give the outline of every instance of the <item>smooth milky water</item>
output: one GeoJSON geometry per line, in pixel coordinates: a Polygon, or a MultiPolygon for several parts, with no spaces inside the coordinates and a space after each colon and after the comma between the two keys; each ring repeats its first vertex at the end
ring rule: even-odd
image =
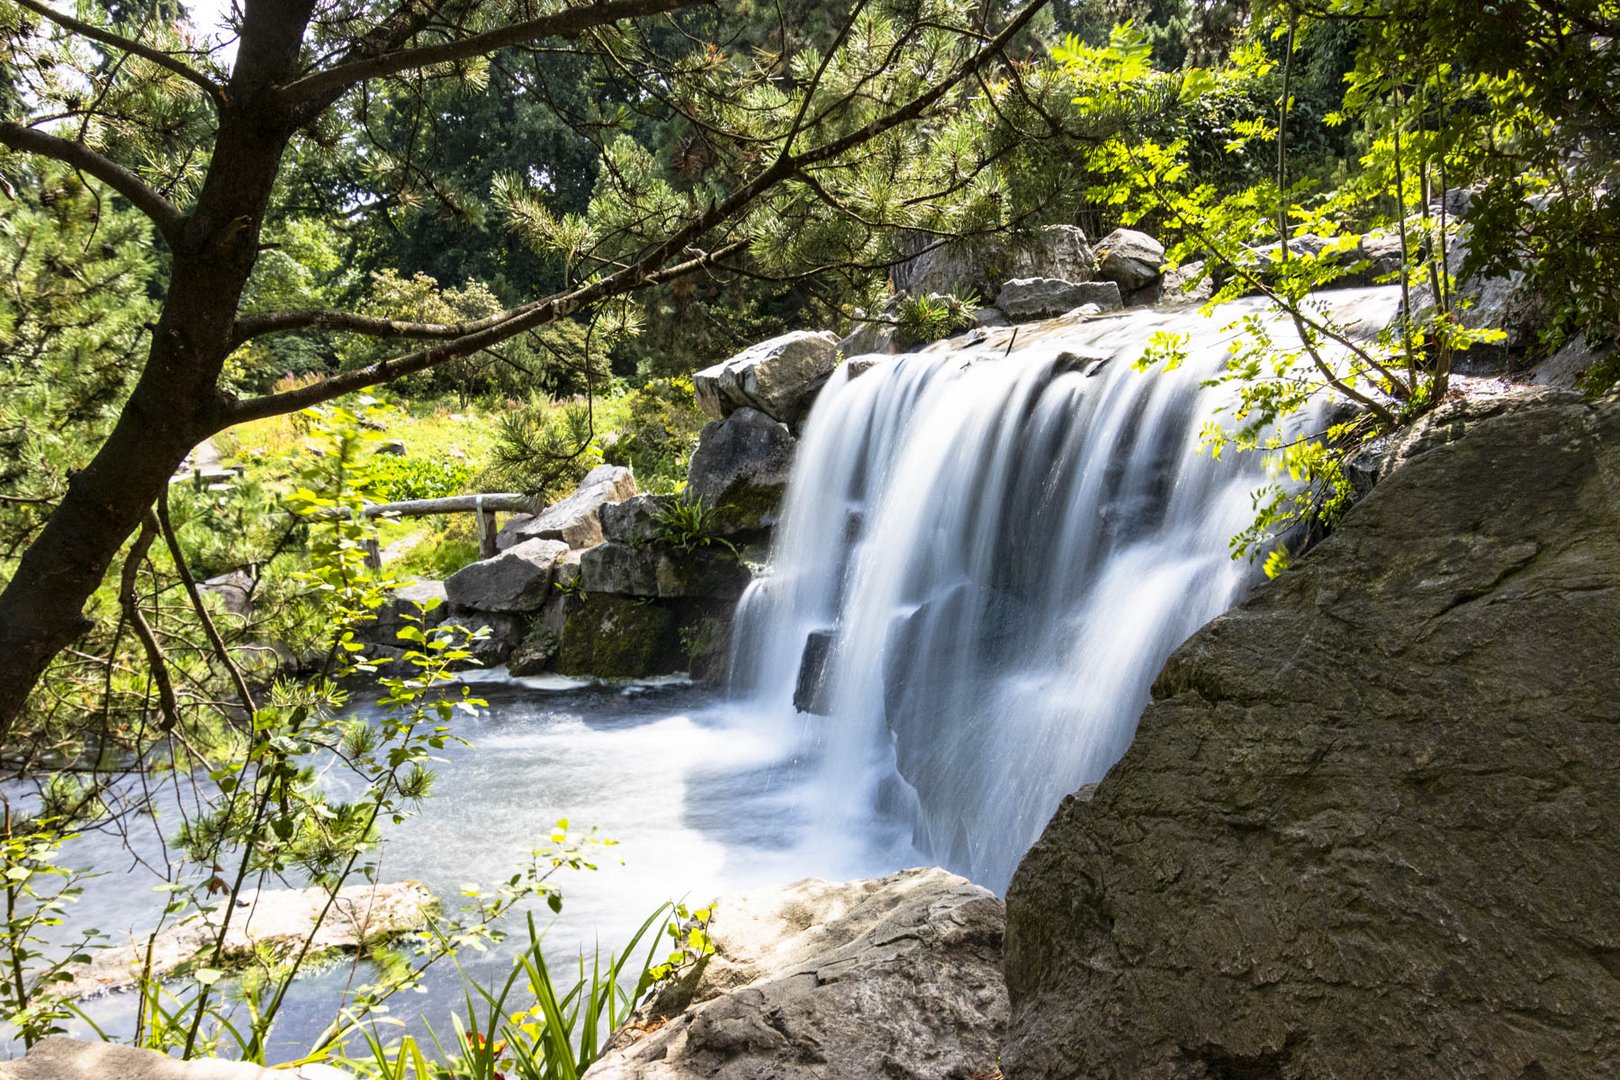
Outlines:
{"type": "MultiPolygon", "coordinates": [[[[1000,891],[1064,795],[1101,777],[1128,747],[1152,680],[1172,650],[1202,624],[1231,606],[1255,573],[1229,556],[1229,541],[1254,515],[1252,493],[1267,480],[1257,456],[1197,453],[1200,433],[1230,398],[1199,386],[1226,363],[1232,336],[1220,328],[1262,305],[1234,303],[1209,319],[1192,312],[1133,311],[1109,318],[994,330],[972,347],[945,346],[882,361],[858,375],[848,363],[835,373],[813,410],[802,439],[769,576],[755,583],[742,603],[734,641],[733,693],[759,715],[792,710],[796,688],[818,701],[802,722],[813,796],[809,843],[840,845],[869,832],[874,815],[906,828],[920,856],[1000,891]],[[1175,371],[1135,372],[1131,365],[1158,331],[1190,336],[1190,358],[1175,371]],[[816,633],[826,654],[819,676],[800,686],[801,657],[816,633]]],[[[1338,317],[1373,332],[1393,314],[1390,289],[1333,293],[1338,317]]]]}

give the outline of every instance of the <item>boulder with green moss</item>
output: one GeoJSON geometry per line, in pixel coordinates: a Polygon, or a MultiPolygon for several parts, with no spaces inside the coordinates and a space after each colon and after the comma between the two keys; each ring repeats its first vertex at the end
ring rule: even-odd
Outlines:
{"type": "Polygon", "coordinates": [[[639,678],[682,671],[686,660],[680,651],[676,612],[655,600],[597,593],[566,599],[563,611],[563,627],[556,653],[555,670],[561,674],[618,678],[639,678]]]}

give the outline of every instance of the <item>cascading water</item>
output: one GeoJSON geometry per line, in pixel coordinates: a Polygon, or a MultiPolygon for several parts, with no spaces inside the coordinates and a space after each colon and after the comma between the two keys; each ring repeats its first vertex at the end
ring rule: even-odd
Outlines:
{"type": "MultiPolygon", "coordinates": [[[[1251,495],[1266,479],[1256,456],[1197,453],[1198,434],[1227,399],[1199,386],[1226,362],[1235,332],[1222,329],[1263,304],[1236,303],[1206,318],[1193,312],[1133,311],[1116,317],[996,329],[967,346],[944,343],[924,352],[844,364],[825,387],[803,434],[769,573],[744,598],[734,634],[732,688],[754,710],[790,715],[797,692],[807,736],[812,833],[840,837],[868,835],[875,815],[909,826],[922,855],[1000,891],[1064,794],[1101,777],[1128,747],[1152,680],[1171,651],[1198,627],[1230,606],[1254,576],[1249,564],[1230,559],[1228,541],[1254,514],[1251,495]],[[1131,366],[1156,331],[1189,335],[1190,357],[1178,370],[1138,373],[1131,366]]],[[[1333,293],[1337,320],[1373,332],[1394,314],[1391,289],[1333,293]]]]}

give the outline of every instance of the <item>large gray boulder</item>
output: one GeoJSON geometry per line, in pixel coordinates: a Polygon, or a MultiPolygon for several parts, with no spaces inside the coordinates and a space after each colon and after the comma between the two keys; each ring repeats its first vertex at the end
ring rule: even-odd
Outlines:
{"type": "Polygon", "coordinates": [[[698,406],[714,420],[722,420],[740,408],[752,408],[788,425],[796,424],[835,366],[840,339],[830,331],[796,331],[761,342],[728,359],[698,372],[693,378],[698,406]]]}
{"type": "Polygon", "coordinates": [[[665,495],[638,495],[620,503],[604,506],[601,515],[604,538],[609,541],[637,546],[653,543],[661,534],[660,517],[674,501],[674,497],[665,495]]]}
{"type": "Polygon", "coordinates": [[[695,975],[654,996],[587,1074],[590,1080],[873,1080],[967,1080],[992,1076],[1007,1010],[999,963],[1004,922],[1001,902],[986,890],[936,868],[908,870],[876,880],[832,883],[812,879],[720,900],[710,929],[717,951],[695,975]]]}
{"type": "Polygon", "coordinates": [[[1095,305],[1099,312],[1118,310],[1123,306],[1119,285],[1113,281],[1083,282],[1039,277],[1008,280],[996,298],[996,305],[1009,319],[1022,320],[1056,316],[1087,305],[1095,305]]]}
{"type": "Polygon", "coordinates": [[[619,502],[637,494],[635,477],[629,468],[613,465],[600,465],[588,472],[574,492],[535,515],[514,515],[497,533],[497,548],[503,550],[533,539],[559,540],[570,547],[583,548],[602,542],[603,536],[599,515],[603,505],[619,502]]]}
{"type": "Polygon", "coordinates": [[[1135,230],[1120,228],[1110,233],[1097,243],[1098,276],[1118,284],[1121,291],[1127,293],[1143,289],[1159,280],[1165,263],[1165,250],[1162,244],[1147,234],[1135,230]]]}
{"type": "Polygon", "coordinates": [[[787,426],[752,408],[737,409],[723,421],[711,422],[700,433],[699,444],[689,463],[687,494],[710,508],[714,527],[724,535],[740,534],[773,526],[789,479],[796,442],[787,426]]]}
{"type": "Polygon", "coordinates": [[[1049,277],[1075,282],[1088,282],[1096,276],[1096,258],[1082,229],[1072,225],[1053,225],[1023,233],[977,240],[939,244],[937,237],[918,235],[910,249],[919,253],[894,268],[892,278],[895,290],[916,296],[934,293],[952,293],[963,296],[973,292],[988,301],[1008,279],[1024,277],[1049,277]]]}
{"type": "Polygon", "coordinates": [[[734,600],[740,597],[752,578],[745,566],[722,552],[692,551],[653,545],[639,546],[610,542],[586,550],[581,557],[582,582],[587,593],[670,599],[689,598],[734,600]]]}
{"type": "Polygon", "coordinates": [[[1091,793],[1066,800],[1020,867],[1010,888],[1007,966],[1014,1016],[1002,1064],[1008,1080],[1086,1077],[1589,1077],[1620,1071],[1620,663],[1620,405],[1542,391],[1531,396],[1444,405],[1397,442],[1376,485],[1334,532],[1290,570],[1190,639],[1164,667],[1131,749],[1091,793]]]}
{"type": "Polygon", "coordinates": [[[537,610],[551,594],[556,565],[570,548],[560,540],[534,539],[519,544],[491,558],[470,564],[449,577],[444,583],[448,600],[457,607],[489,612],[523,612],[537,610]]]}

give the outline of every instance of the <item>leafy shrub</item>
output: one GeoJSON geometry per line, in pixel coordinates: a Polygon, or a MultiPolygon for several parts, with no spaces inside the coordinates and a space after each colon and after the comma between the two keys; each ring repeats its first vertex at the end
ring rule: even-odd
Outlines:
{"type": "Polygon", "coordinates": [[[678,491],[685,483],[687,466],[706,418],[696,406],[694,385],[689,377],[654,379],[626,394],[620,401],[626,415],[617,428],[617,440],[603,450],[604,461],[629,467],[635,472],[639,489],[645,492],[665,494],[678,491]]]}
{"type": "Polygon", "coordinates": [[[654,514],[655,542],[689,553],[713,547],[722,548],[734,558],[739,554],[735,545],[717,534],[714,529],[714,509],[707,506],[699,498],[683,496],[671,500],[654,514]]]}
{"type": "Polygon", "coordinates": [[[473,469],[460,462],[405,456],[382,456],[375,456],[370,463],[372,478],[372,490],[379,497],[389,502],[447,497],[465,492],[473,477],[473,469]]]}

